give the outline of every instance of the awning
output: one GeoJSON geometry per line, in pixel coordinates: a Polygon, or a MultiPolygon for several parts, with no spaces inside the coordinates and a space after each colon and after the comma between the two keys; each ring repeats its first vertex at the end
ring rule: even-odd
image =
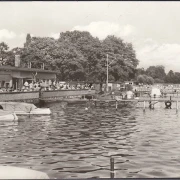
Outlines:
{"type": "Polygon", "coordinates": [[[18,75],[12,75],[12,79],[13,78],[21,79],[24,78],[18,75]]]}
{"type": "Polygon", "coordinates": [[[42,80],[43,79],[49,80],[47,79],[55,79],[56,78],[56,74],[49,74],[41,73],[37,73],[36,79],[37,78],[42,80]]]}
{"type": "Polygon", "coordinates": [[[12,81],[12,79],[11,75],[4,74],[0,74],[0,81],[1,81],[9,82],[11,79],[12,81]]]}

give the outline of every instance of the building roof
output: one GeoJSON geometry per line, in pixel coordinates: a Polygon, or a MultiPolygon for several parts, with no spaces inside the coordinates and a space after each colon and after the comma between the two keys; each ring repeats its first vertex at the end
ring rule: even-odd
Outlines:
{"type": "Polygon", "coordinates": [[[34,72],[42,72],[43,74],[43,72],[47,73],[51,73],[55,74],[58,72],[54,71],[46,70],[34,68],[25,68],[19,67],[5,66],[0,66],[0,70],[6,70],[19,71],[34,72]]]}

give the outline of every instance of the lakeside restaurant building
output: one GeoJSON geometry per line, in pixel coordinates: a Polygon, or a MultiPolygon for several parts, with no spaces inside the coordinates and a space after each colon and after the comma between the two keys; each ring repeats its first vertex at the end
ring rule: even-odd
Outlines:
{"type": "Polygon", "coordinates": [[[30,83],[31,82],[36,79],[38,81],[42,80],[47,81],[51,80],[52,81],[56,80],[56,72],[47,70],[32,68],[13,67],[9,66],[0,66],[0,88],[6,88],[11,87],[14,89],[21,89],[25,82],[26,81],[30,83]]]}

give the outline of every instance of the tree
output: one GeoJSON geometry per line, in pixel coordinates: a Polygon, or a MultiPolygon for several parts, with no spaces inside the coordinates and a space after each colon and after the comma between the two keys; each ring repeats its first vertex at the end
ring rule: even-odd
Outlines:
{"type": "Polygon", "coordinates": [[[139,61],[136,59],[136,55],[131,43],[124,43],[122,39],[114,36],[108,36],[103,42],[103,48],[104,56],[105,58],[107,53],[109,56],[109,60],[113,62],[109,71],[110,75],[112,75],[114,79],[114,81],[118,81],[129,80],[135,77],[135,70],[137,66],[139,61]]]}
{"type": "Polygon", "coordinates": [[[158,80],[159,81],[163,82],[166,76],[165,70],[164,66],[149,66],[151,67],[147,68],[146,73],[147,75],[152,77],[153,78],[158,80]]]}
{"type": "Polygon", "coordinates": [[[154,79],[151,77],[144,74],[145,75],[138,75],[137,80],[138,83],[149,84],[149,85],[152,84],[150,85],[154,84],[154,79]]]}
{"type": "Polygon", "coordinates": [[[20,55],[21,56],[23,52],[23,48],[16,47],[16,48],[11,49],[13,50],[7,51],[7,54],[6,61],[5,65],[15,66],[15,55],[20,55]]]}
{"type": "Polygon", "coordinates": [[[50,69],[50,63],[52,59],[51,54],[52,50],[53,50],[57,43],[57,42],[55,39],[47,37],[43,38],[37,37],[33,37],[29,43],[27,47],[26,45],[22,52],[21,57],[24,65],[26,68],[29,62],[33,63],[32,64],[32,67],[36,68],[40,68],[43,62],[44,64],[44,68],[46,69],[50,69]]]}
{"type": "Polygon", "coordinates": [[[154,84],[154,79],[153,78],[148,76],[146,80],[147,82],[147,84],[152,85],[154,84]]]}
{"type": "Polygon", "coordinates": [[[146,74],[146,72],[144,68],[137,68],[135,72],[136,77],[140,75],[146,74]]]}
{"type": "Polygon", "coordinates": [[[175,75],[173,71],[171,69],[166,76],[165,82],[166,81],[168,83],[174,83],[175,75]]]}
{"type": "Polygon", "coordinates": [[[72,32],[66,31],[68,32],[62,33],[61,32],[60,37],[58,41],[61,43],[63,42],[67,42],[73,46],[82,56],[84,61],[83,68],[84,66],[85,76],[86,81],[96,82],[99,81],[101,82],[103,78],[100,76],[104,76],[104,62],[102,67],[102,64],[101,66],[102,52],[102,45],[98,38],[94,38],[89,32],[71,31],[72,32]],[[102,73],[101,71],[102,69],[102,73]]]}
{"type": "Polygon", "coordinates": [[[146,80],[144,76],[143,75],[139,75],[137,78],[137,82],[143,84],[141,83],[145,84],[146,82],[146,80]]]}
{"type": "Polygon", "coordinates": [[[27,35],[26,42],[21,56],[23,63],[27,66],[28,62],[31,62],[33,67],[39,68],[42,63],[46,64],[45,65],[45,69],[55,70],[59,72],[58,77],[61,80],[81,80],[91,82],[98,82],[101,86],[106,80],[106,57],[108,53],[110,60],[114,59],[114,63],[111,64],[111,68],[109,70],[109,80],[118,81],[127,80],[132,79],[135,75],[136,68],[138,64],[138,60],[136,58],[135,52],[131,43],[125,43],[119,38],[112,36],[108,36],[104,41],[100,41],[98,38],[94,38],[89,32],[72,31],[72,32],[66,31],[68,32],[60,33],[59,39],[57,40],[47,37],[42,38],[36,37],[31,38],[30,34],[27,35]]]}
{"type": "Polygon", "coordinates": [[[1,42],[0,45],[0,63],[1,65],[5,65],[7,60],[8,51],[9,47],[8,46],[5,42],[1,42]]]}
{"type": "Polygon", "coordinates": [[[180,82],[180,73],[179,72],[175,72],[174,74],[174,78],[173,83],[179,84],[180,82]]]}
{"type": "Polygon", "coordinates": [[[81,81],[85,80],[85,76],[84,67],[85,62],[82,55],[68,42],[59,42],[56,47],[52,50],[51,55],[52,59],[50,63],[51,66],[53,70],[59,71],[58,78],[63,81],[66,80],[71,81],[69,80],[77,81],[81,81]]]}
{"type": "Polygon", "coordinates": [[[125,89],[128,91],[132,91],[133,89],[132,85],[128,84],[125,86],[125,89]]]}
{"type": "Polygon", "coordinates": [[[73,32],[66,31],[68,32],[62,33],[60,35],[59,42],[68,42],[73,45],[76,49],[78,51],[81,53],[84,59],[85,65],[84,67],[85,71],[86,81],[97,82],[98,82],[102,85],[106,80],[106,73],[107,75],[106,68],[107,53],[109,57],[109,61],[115,60],[114,61],[114,63],[112,63],[109,69],[109,80],[117,81],[122,80],[126,80],[131,78],[134,77],[135,71],[135,69],[138,63],[138,61],[135,56],[135,53],[133,49],[131,44],[127,43],[125,43],[119,38],[117,38],[113,36],[109,36],[103,41],[102,42],[97,38],[92,37],[92,36],[89,32],[71,31],[73,32]]]}
{"type": "Polygon", "coordinates": [[[164,80],[163,79],[155,78],[154,81],[156,83],[164,83],[164,80]]]}
{"type": "Polygon", "coordinates": [[[36,68],[40,68],[43,62],[45,66],[45,70],[46,69],[56,70],[58,73],[59,71],[58,76],[60,80],[84,80],[85,75],[84,74],[84,62],[83,57],[79,51],[77,51],[75,47],[68,41],[62,40],[64,41],[58,41],[52,38],[44,37],[46,38],[34,37],[33,37],[29,43],[24,49],[22,54],[22,58],[23,62],[26,66],[30,62],[32,63],[32,67],[36,68]]]}
{"type": "Polygon", "coordinates": [[[24,47],[28,47],[31,42],[31,35],[29,34],[27,34],[26,38],[26,42],[24,43],[24,47]]]}

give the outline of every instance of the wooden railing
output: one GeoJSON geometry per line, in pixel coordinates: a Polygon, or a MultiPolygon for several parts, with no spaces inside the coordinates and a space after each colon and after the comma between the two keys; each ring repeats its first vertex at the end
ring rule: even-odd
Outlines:
{"type": "Polygon", "coordinates": [[[95,90],[57,90],[53,91],[44,91],[38,92],[40,91],[26,92],[1,92],[0,95],[0,101],[28,101],[26,102],[33,100],[37,100],[42,99],[40,100],[53,99],[62,98],[71,96],[72,97],[76,96],[93,95],[95,94],[95,90]]]}
{"type": "Polygon", "coordinates": [[[87,94],[91,95],[95,94],[95,90],[63,90],[57,91],[58,90],[54,91],[42,91],[40,94],[40,98],[43,99],[55,98],[62,97],[76,96],[80,96],[89,95],[87,94]]]}
{"type": "Polygon", "coordinates": [[[1,92],[0,95],[0,101],[16,101],[21,100],[19,101],[28,100],[35,99],[39,99],[39,92],[1,92]]]}

